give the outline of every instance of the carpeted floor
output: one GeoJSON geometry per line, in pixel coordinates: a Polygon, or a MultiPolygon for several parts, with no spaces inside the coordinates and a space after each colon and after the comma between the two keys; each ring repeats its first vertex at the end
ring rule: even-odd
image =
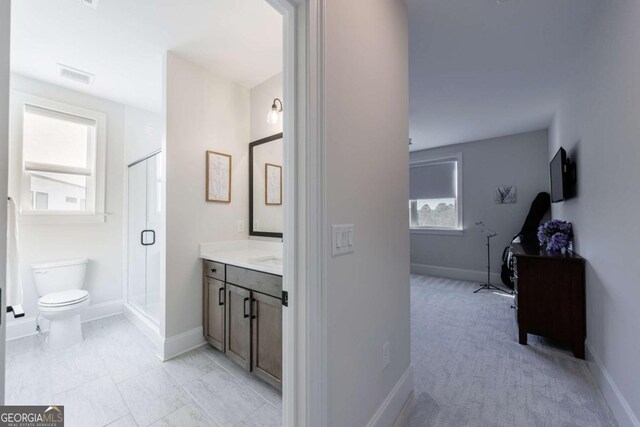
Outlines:
{"type": "Polygon", "coordinates": [[[415,406],[409,426],[444,426],[449,427],[472,426],[538,427],[547,426],[618,426],[593,379],[584,361],[574,358],[568,350],[531,335],[528,346],[518,345],[511,297],[485,291],[478,294],[471,293],[479,286],[474,283],[411,275],[412,362],[414,367],[415,406]]]}

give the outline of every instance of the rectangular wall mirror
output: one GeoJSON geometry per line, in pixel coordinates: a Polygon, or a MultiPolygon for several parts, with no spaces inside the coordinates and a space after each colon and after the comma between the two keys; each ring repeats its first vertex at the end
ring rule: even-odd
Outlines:
{"type": "Polygon", "coordinates": [[[263,139],[250,143],[249,156],[249,235],[254,236],[282,238],[283,234],[283,149],[283,134],[279,133],[263,139]]]}

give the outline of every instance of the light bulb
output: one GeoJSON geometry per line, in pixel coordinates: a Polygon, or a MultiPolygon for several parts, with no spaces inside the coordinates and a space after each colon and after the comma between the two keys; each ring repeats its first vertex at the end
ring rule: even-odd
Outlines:
{"type": "Polygon", "coordinates": [[[279,122],[280,116],[278,111],[276,110],[278,109],[272,109],[268,114],[267,118],[267,122],[270,124],[276,124],[279,122]]]}

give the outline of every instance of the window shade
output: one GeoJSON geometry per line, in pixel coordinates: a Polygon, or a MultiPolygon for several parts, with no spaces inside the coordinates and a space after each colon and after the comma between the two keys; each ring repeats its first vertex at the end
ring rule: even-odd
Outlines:
{"type": "Polygon", "coordinates": [[[410,200],[432,199],[455,198],[457,193],[456,182],[456,161],[447,161],[447,162],[428,164],[410,167],[410,200]]]}

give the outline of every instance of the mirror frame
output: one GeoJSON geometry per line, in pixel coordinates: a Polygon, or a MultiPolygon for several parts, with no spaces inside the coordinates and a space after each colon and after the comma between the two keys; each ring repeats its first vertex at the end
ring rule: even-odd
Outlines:
{"type": "Polygon", "coordinates": [[[249,235],[254,236],[276,238],[283,239],[283,233],[255,231],[253,227],[254,220],[253,206],[254,195],[253,180],[254,175],[253,154],[254,147],[283,138],[283,132],[249,143],[249,235]]]}

